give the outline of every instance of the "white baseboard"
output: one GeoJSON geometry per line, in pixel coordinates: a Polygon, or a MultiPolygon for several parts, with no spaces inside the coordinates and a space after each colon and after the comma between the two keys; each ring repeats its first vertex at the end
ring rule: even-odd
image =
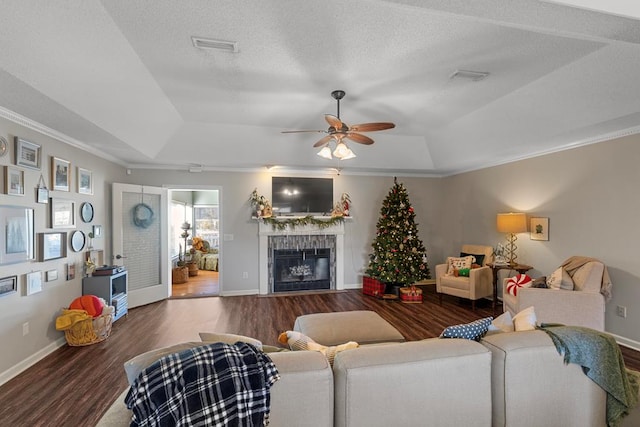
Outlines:
{"type": "Polygon", "coordinates": [[[251,290],[231,291],[224,291],[219,295],[223,297],[238,296],[258,295],[259,294],[259,290],[255,289],[256,290],[251,290]]]}
{"type": "Polygon", "coordinates": [[[640,351],[640,342],[636,341],[620,336],[607,332],[608,333],[613,336],[618,344],[637,351],[640,351]]]}
{"type": "Polygon", "coordinates": [[[362,289],[362,283],[357,283],[355,284],[344,284],[344,289],[362,289]]]}
{"type": "Polygon", "coordinates": [[[0,386],[4,384],[50,354],[66,344],[66,338],[62,337],[30,356],[24,360],[5,371],[0,374],[0,386]]]}

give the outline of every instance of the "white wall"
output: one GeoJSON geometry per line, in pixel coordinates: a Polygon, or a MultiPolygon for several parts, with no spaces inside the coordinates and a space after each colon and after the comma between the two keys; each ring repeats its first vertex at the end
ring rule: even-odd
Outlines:
{"type": "Polygon", "coordinates": [[[640,182],[640,136],[636,135],[451,177],[443,179],[440,222],[449,237],[441,243],[445,253],[455,253],[462,243],[480,243],[494,246],[505,239],[495,229],[496,213],[518,211],[533,216],[549,217],[550,241],[532,241],[527,233],[518,234],[518,261],[534,266],[533,276],[548,275],[571,255],[583,255],[600,259],[607,265],[613,285],[613,297],[606,307],[606,331],[633,341],[626,343],[640,348],[640,265],[635,248],[639,237],[638,214],[640,210],[640,200],[637,195],[640,182]],[[627,306],[627,318],[620,318],[614,313],[617,305],[627,306]]]}
{"type": "MultiPolygon", "coordinates": [[[[55,330],[54,323],[62,307],[68,306],[73,299],[81,295],[82,265],[84,252],[75,253],[68,247],[68,256],[63,259],[40,262],[35,261],[0,266],[0,278],[18,275],[19,292],[0,297],[0,381],[1,385],[23,367],[28,365],[64,341],[62,333],[55,330]],[[24,290],[25,274],[33,271],[41,271],[43,276],[43,292],[26,297],[24,290]],[[66,263],[76,264],[76,279],[66,281],[66,263]],[[45,271],[57,270],[58,280],[44,283],[45,271]],[[29,322],[29,333],[23,337],[23,324],[29,322]]],[[[51,197],[75,201],[76,229],[88,234],[94,224],[103,225],[104,238],[93,239],[93,246],[97,249],[110,249],[111,222],[110,203],[111,199],[110,182],[126,176],[123,168],[11,122],[0,118],[0,134],[9,140],[10,153],[0,158],[0,166],[15,165],[14,135],[42,145],[42,167],[40,171],[24,168],[25,182],[25,196],[0,195],[0,205],[13,205],[35,208],[35,233],[53,231],[49,226],[49,204],[36,204],[35,190],[41,173],[48,188],[52,189],[50,172],[51,156],[55,156],[72,162],[71,192],[50,192],[51,197]],[[77,194],[77,166],[93,171],[94,195],[77,194]],[[86,225],[79,218],[80,205],[84,202],[92,202],[95,212],[94,220],[86,225]]],[[[0,241],[4,244],[4,236],[0,241]]]]}

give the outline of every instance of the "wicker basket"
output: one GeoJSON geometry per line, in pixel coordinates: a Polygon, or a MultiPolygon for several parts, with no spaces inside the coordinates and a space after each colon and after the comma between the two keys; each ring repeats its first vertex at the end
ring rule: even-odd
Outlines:
{"type": "Polygon", "coordinates": [[[103,341],[109,337],[111,332],[113,318],[112,314],[105,314],[92,319],[87,319],[76,323],[69,329],[65,330],[65,337],[69,346],[85,346],[94,344],[103,341]]]}

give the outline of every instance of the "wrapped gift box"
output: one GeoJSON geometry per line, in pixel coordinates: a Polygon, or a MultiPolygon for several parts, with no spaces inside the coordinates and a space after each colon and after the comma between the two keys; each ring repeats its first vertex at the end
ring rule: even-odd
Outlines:
{"type": "Polygon", "coordinates": [[[363,294],[378,297],[382,297],[385,291],[385,284],[381,282],[374,278],[363,276],[363,294]]]}
{"type": "Polygon", "coordinates": [[[400,288],[400,298],[402,302],[407,303],[422,303],[423,299],[422,290],[414,286],[409,287],[404,287],[400,288]]]}

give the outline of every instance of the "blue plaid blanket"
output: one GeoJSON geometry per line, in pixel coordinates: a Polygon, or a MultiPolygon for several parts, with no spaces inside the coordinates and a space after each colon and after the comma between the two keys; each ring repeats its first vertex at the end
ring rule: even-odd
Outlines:
{"type": "Polygon", "coordinates": [[[131,426],[257,426],[268,425],[270,402],[270,387],[280,378],[277,369],[269,357],[249,344],[239,342],[233,345],[221,343],[206,345],[163,357],[142,372],[131,387],[125,400],[127,407],[133,411],[131,426]]]}

